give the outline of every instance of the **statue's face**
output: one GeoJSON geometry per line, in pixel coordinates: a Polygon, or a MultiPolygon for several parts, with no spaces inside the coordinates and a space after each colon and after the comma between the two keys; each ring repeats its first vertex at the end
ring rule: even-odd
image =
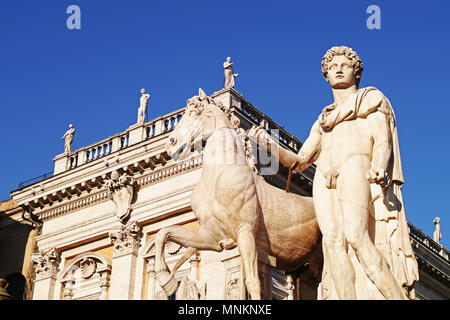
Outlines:
{"type": "Polygon", "coordinates": [[[351,86],[356,83],[356,79],[354,74],[353,65],[352,61],[343,55],[338,55],[333,57],[333,58],[328,65],[327,77],[330,84],[332,88],[338,89],[347,88],[351,86]]]}

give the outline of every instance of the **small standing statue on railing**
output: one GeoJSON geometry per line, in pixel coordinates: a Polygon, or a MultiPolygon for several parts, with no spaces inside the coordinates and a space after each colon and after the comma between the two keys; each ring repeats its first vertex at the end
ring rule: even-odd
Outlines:
{"type": "Polygon", "coordinates": [[[233,73],[233,63],[229,62],[231,61],[231,57],[227,57],[225,62],[223,64],[225,75],[225,83],[224,87],[227,88],[234,88],[235,84],[235,77],[236,77],[240,74],[236,73],[233,73]]]}
{"type": "Polygon", "coordinates": [[[150,94],[146,93],[146,91],[145,89],[141,89],[140,105],[138,109],[138,116],[137,123],[144,123],[145,121],[145,117],[147,109],[148,101],[149,97],[150,99],[150,94]]]}
{"type": "Polygon", "coordinates": [[[72,124],[69,124],[69,130],[66,131],[66,132],[61,139],[61,140],[65,140],[64,149],[64,153],[68,155],[69,154],[71,153],[72,144],[74,136],[75,130],[72,124]]]}
{"type": "Polygon", "coordinates": [[[436,217],[433,222],[434,222],[435,226],[435,230],[433,234],[433,239],[436,243],[440,244],[440,240],[442,239],[442,235],[440,229],[440,218],[438,217],[436,217]]]}

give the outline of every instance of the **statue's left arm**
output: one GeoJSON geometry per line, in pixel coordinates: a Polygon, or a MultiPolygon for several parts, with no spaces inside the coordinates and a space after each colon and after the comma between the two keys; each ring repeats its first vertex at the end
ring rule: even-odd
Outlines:
{"type": "Polygon", "coordinates": [[[387,101],[382,93],[377,90],[372,90],[367,95],[361,105],[362,112],[368,112],[367,116],[368,126],[373,143],[372,146],[372,156],[371,167],[368,173],[367,177],[370,183],[376,182],[382,186],[387,186],[389,178],[387,173],[389,161],[392,153],[392,139],[389,121],[389,115],[387,101]]]}

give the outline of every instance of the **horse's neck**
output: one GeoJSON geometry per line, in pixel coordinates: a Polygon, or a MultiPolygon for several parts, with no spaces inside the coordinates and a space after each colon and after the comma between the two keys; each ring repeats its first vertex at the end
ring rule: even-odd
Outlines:
{"type": "Polygon", "coordinates": [[[226,165],[245,164],[245,152],[237,132],[233,129],[226,126],[215,130],[209,138],[203,151],[203,163],[206,165],[211,164],[216,165],[226,165]]]}

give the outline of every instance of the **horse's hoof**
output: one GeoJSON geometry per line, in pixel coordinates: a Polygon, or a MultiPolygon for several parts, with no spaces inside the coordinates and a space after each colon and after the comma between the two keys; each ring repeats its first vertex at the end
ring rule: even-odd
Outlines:
{"type": "Polygon", "coordinates": [[[159,280],[161,288],[163,289],[167,296],[171,296],[176,290],[178,286],[178,283],[174,277],[169,275],[163,275],[165,276],[161,276],[159,280]]]}
{"type": "Polygon", "coordinates": [[[235,248],[237,245],[237,244],[234,240],[229,238],[230,239],[224,239],[220,241],[219,240],[219,244],[223,249],[228,250],[235,248]]]}

